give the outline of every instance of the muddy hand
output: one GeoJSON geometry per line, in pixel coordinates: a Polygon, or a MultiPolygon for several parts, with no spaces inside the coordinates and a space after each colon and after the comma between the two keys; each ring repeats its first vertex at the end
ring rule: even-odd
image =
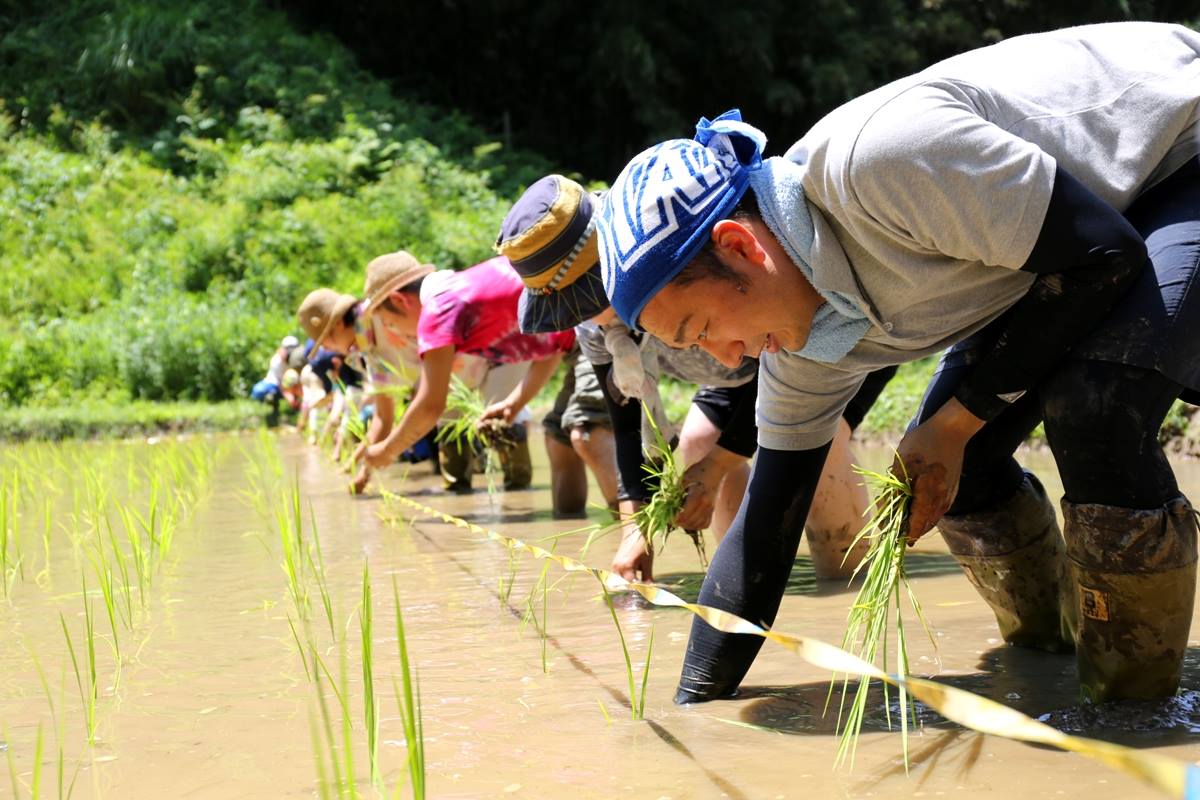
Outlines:
{"type": "Polygon", "coordinates": [[[704,478],[703,462],[699,462],[684,472],[683,481],[686,488],[686,494],[683,506],[673,522],[677,527],[687,530],[704,530],[710,526],[714,509],[715,491],[704,478]]]}
{"type": "Polygon", "coordinates": [[[636,526],[631,525],[625,528],[623,539],[613,559],[611,571],[629,581],[653,582],[653,555],[641,533],[636,526]]]}
{"type": "Polygon", "coordinates": [[[961,472],[964,442],[960,443],[956,437],[946,435],[935,426],[929,428],[931,421],[922,424],[905,435],[899,446],[897,459],[892,468],[893,473],[903,479],[907,476],[913,492],[906,538],[911,545],[935,526],[950,507],[955,497],[961,472]]]}

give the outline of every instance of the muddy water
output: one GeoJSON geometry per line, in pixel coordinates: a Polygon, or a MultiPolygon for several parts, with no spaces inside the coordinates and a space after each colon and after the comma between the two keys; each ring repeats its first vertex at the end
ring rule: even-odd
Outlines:
{"type": "MultiPolygon", "coordinates": [[[[371,569],[375,682],[381,708],[379,762],[385,794],[404,779],[405,741],[391,688],[398,664],[390,585],[394,577],[403,603],[409,651],[419,671],[430,797],[730,798],[994,796],[1120,798],[1147,796],[1141,783],[1076,756],[977,735],[924,714],[925,728],[914,737],[912,773],[904,775],[898,736],[884,731],[882,704],[871,713],[854,770],[833,770],[834,721],[822,715],[828,676],[768,644],[747,677],[743,698],[684,709],[670,704],[691,620],[680,611],[651,609],[622,597],[616,604],[639,678],[650,634],[654,636],[644,722],[630,720],[628,683],[618,637],[593,579],[550,571],[545,643],[522,617],[542,567],[522,557],[505,600],[502,582],[511,565],[503,549],[448,525],[419,518],[406,525],[384,522],[380,497],[351,499],[328,459],[292,438],[278,439],[285,470],[271,490],[278,499],[294,479],[311,506],[320,539],[340,647],[325,631],[321,656],[336,678],[343,651],[359,792],[371,797],[363,728],[358,616],[364,560],[371,569]]],[[[318,795],[314,731],[319,711],[288,620],[296,617],[283,569],[278,533],[249,497],[248,454],[228,447],[206,495],[181,525],[171,557],[132,633],[121,629],[122,668],[116,688],[108,622],[97,611],[99,692],[96,743],[87,747],[78,692],[58,614],[76,631],[82,623],[81,558],[65,537],[54,538],[49,578],[15,580],[10,602],[0,602],[0,756],[0,793],[30,795],[38,726],[43,726],[41,792],[57,796],[58,741],[62,740],[64,772],[77,797],[308,797],[318,795]]],[[[913,641],[914,668],[1088,734],[1194,760],[1200,738],[1200,699],[1189,693],[1170,705],[1093,713],[1077,709],[1072,658],[1030,654],[1003,647],[991,616],[935,538],[929,536],[909,557],[916,590],[937,633],[938,653],[922,639],[913,641]]],[[[549,519],[544,458],[532,492],[446,496],[425,466],[386,473],[380,483],[455,514],[529,541],[571,527],[549,519]]],[[[818,583],[802,550],[777,623],[779,629],[838,642],[850,593],[845,587],[818,583]]],[[[661,580],[693,594],[702,575],[694,551],[684,537],[672,542],[655,567],[661,580]]],[[[1200,498],[1200,468],[1180,464],[1185,490],[1200,498]]],[[[1200,688],[1200,649],[1188,661],[1185,687],[1200,688]]],[[[1058,493],[1047,459],[1035,453],[1025,458],[1058,493]]],[[[602,540],[587,559],[603,566],[614,543],[602,540]]],[[[582,538],[560,539],[559,552],[577,554],[582,538]]],[[[886,453],[862,453],[867,465],[881,466],[886,453]]],[[[311,624],[327,625],[320,610],[311,624]]],[[[541,619],[543,595],[534,594],[541,619]]]]}

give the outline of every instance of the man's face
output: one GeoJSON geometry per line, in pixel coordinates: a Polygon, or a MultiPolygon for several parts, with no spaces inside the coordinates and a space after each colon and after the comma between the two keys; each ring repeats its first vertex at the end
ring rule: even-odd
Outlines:
{"type": "Polygon", "coordinates": [[[704,278],[684,286],[669,284],[651,299],[642,311],[639,321],[643,328],[672,347],[699,346],[724,365],[733,368],[739,365],[743,356],[757,357],[763,352],[777,352],[781,349],[800,349],[807,337],[808,324],[802,321],[783,293],[775,291],[771,272],[722,256],[722,260],[740,275],[740,286],[728,280],[704,278]]]}

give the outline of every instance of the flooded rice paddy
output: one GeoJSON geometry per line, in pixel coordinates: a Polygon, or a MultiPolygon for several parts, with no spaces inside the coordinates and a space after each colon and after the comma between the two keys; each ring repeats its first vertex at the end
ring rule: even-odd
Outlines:
{"type": "MultiPolygon", "coordinates": [[[[778,647],[765,645],[738,699],[679,709],[671,703],[691,620],[683,611],[652,608],[626,594],[613,598],[640,692],[646,674],[644,720],[632,720],[630,686],[621,642],[596,580],[510,553],[455,526],[417,517],[375,495],[353,499],[327,456],[285,435],[136,443],[11,446],[0,452],[0,578],[0,797],[240,798],[413,796],[410,756],[422,742],[426,795],[435,798],[698,798],[1085,797],[1091,800],[1152,796],[1141,782],[1077,756],[977,734],[923,711],[906,776],[897,733],[887,732],[882,698],[871,707],[853,770],[834,768],[835,716],[823,714],[830,677],[778,647]],[[395,600],[402,609],[407,653],[420,690],[406,707],[395,600]],[[424,735],[405,729],[418,705],[424,735]]],[[[912,637],[913,670],[998,700],[1064,729],[1194,761],[1200,752],[1200,650],[1192,647],[1181,696],[1170,703],[1091,709],[1077,706],[1074,659],[1006,648],[992,619],[935,535],[909,553],[908,566],[939,645],[912,637]]],[[[391,469],[376,483],[510,536],[533,542],[577,525],[551,520],[544,457],[532,491],[496,494],[446,495],[427,465],[391,469]]],[[[817,581],[802,548],[776,628],[838,642],[853,589],[817,581]]],[[[659,580],[692,599],[703,575],[690,540],[678,535],[655,565],[659,580]]],[[[1025,455],[1055,497],[1060,490],[1046,456],[1025,455]]],[[[1178,466],[1185,492],[1200,498],[1200,468],[1187,462],[1178,466]]],[[[615,541],[595,543],[585,561],[606,567],[615,541]]],[[[558,538],[557,552],[577,557],[585,535],[558,538]]],[[[861,454],[866,465],[880,468],[888,458],[883,450],[861,454]]]]}

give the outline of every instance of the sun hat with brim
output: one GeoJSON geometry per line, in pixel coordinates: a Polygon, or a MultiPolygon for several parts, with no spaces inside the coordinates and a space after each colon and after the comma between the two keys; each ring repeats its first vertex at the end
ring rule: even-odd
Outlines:
{"type": "Polygon", "coordinates": [[[408,252],[402,250],[377,257],[367,265],[364,293],[366,300],[366,313],[370,312],[384,302],[390,293],[435,271],[435,267],[430,264],[422,264],[408,252]]]}
{"type": "Polygon", "coordinates": [[[298,321],[307,334],[314,342],[314,352],[329,333],[335,321],[341,319],[358,301],[353,295],[339,293],[330,288],[320,288],[309,293],[301,304],[297,313],[298,321]]]}
{"type": "Polygon", "coordinates": [[[618,316],[631,328],[640,329],[637,321],[645,305],[691,261],[710,238],[713,225],[728,216],[749,188],[750,173],[761,168],[766,138],[761,131],[742,121],[740,111],[733,109],[710,121],[704,117],[697,123],[695,139],[673,139],[648,148],[629,162],[614,182],[596,215],[602,278],[607,295],[618,316]]]}
{"type": "Polygon", "coordinates": [[[518,302],[518,318],[523,333],[541,333],[567,330],[605,310],[609,303],[604,291],[599,264],[594,212],[599,200],[576,182],[560,175],[548,175],[532,184],[510,210],[502,223],[496,246],[497,251],[507,257],[526,287],[518,302]]]}

